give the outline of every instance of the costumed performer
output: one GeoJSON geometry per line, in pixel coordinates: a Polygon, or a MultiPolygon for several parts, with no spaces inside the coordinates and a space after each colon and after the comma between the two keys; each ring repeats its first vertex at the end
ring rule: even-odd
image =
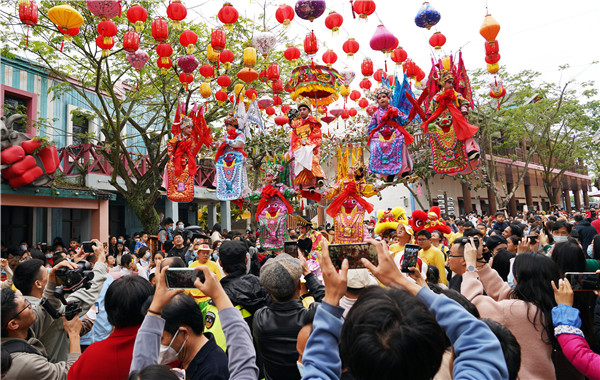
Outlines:
{"type": "Polygon", "coordinates": [[[294,177],[294,184],[301,188],[314,188],[316,185],[320,187],[324,185],[325,176],[322,168],[320,164],[320,148],[322,141],[321,123],[311,114],[311,104],[309,98],[303,98],[298,105],[298,110],[299,116],[289,122],[292,128],[290,136],[290,146],[288,154],[294,161],[293,169],[294,177]]]}
{"type": "Polygon", "coordinates": [[[288,214],[293,213],[294,209],[288,199],[292,199],[296,194],[295,190],[278,181],[279,174],[283,168],[279,163],[267,160],[267,168],[265,171],[265,182],[260,192],[254,192],[247,197],[251,201],[259,200],[256,212],[256,219],[259,224],[259,244],[264,250],[271,251],[279,251],[283,250],[284,242],[289,239],[287,224],[287,218],[288,214]]]}
{"type": "Polygon", "coordinates": [[[477,166],[480,154],[480,149],[473,137],[479,128],[470,124],[466,118],[471,102],[456,89],[460,89],[463,93],[470,94],[470,87],[467,74],[461,57],[459,63],[459,68],[455,69],[452,64],[451,57],[446,57],[439,63],[439,67],[434,67],[430,76],[431,84],[428,91],[433,95],[427,106],[425,111],[427,119],[423,122],[422,127],[429,138],[432,155],[433,168],[436,173],[451,175],[471,173],[477,166]],[[437,70],[437,78],[432,76],[437,70]],[[455,77],[459,78],[458,83],[455,77]]]}
{"type": "Polygon", "coordinates": [[[386,210],[378,210],[376,214],[377,218],[377,221],[374,227],[374,234],[379,236],[383,236],[387,231],[391,230],[396,231],[400,223],[407,225],[408,223],[408,219],[406,215],[406,211],[401,207],[396,207],[394,208],[389,208],[386,210]]]}
{"type": "Polygon", "coordinates": [[[298,247],[302,249],[305,247],[307,252],[306,258],[308,266],[311,272],[321,280],[322,276],[319,263],[317,259],[317,252],[321,253],[321,243],[326,240],[322,234],[312,229],[312,223],[299,215],[297,217],[297,227],[299,228],[300,234],[298,237],[298,247]]]}
{"type": "Polygon", "coordinates": [[[203,114],[203,107],[199,111],[195,105],[189,116],[185,115],[182,105],[177,107],[175,118],[171,129],[173,136],[167,143],[167,153],[169,158],[165,168],[166,174],[163,178],[163,185],[166,189],[168,199],[174,202],[190,202],[194,196],[194,179],[197,171],[196,156],[203,145],[209,146],[212,142],[210,135],[210,129],[206,124],[203,114]]]}
{"type": "Polygon", "coordinates": [[[224,120],[226,131],[225,136],[219,138],[220,144],[215,157],[216,175],[216,193],[217,199],[224,201],[232,201],[246,196],[249,191],[245,161],[247,154],[244,150],[245,142],[245,137],[242,131],[238,129],[238,120],[231,115],[224,120]]]}
{"type": "Polygon", "coordinates": [[[411,173],[413,165],[412,161],[406,145],[413,143],[414,139],[410,133],[404,128],[408,121],[408,117],[396,108],[390,105],[392,98],[392,93],[390,89],[382,87],[375,91],[375,95],[379,107],[374,113],[368,126],[369,142],[371,153],[369,161],[369,172],[383,176],[387,182],[392,182],[395,176],[406,176],[411,173]]]}
{"type": "Polygon", "coordinates": [[[363,197],[370,197],[378,193],[373,187],[365,182],[365,169],[362,163],[362,157],[359,149],[353,156],[352,165],[346,169],[347,164],[348,150],[346,150],[346,155],[342,157],[340,148],[338,151],[338,179],[334,185],[323,193],[323,196],[329,199],[335,198],[327,209],[327,214],[334,218],[334,244],[360,243],[371,237],[367,227],[364,222],[365,213],[369,213],[373,211],[373,205],[365,200],[363,197]]]}

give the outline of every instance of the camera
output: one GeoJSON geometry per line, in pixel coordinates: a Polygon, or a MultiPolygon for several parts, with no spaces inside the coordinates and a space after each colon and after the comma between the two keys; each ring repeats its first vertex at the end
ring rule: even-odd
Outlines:
{"type": "Polygon", "coordinates": [[[65,306],[65,311],[61,313],[52,307],[48,301],[43,299],[40,303],[51,316],[56,319],[64,315],[68,321],[78,315],[82,310],[77,301],[69,302],[65,300],[65,295],[76,291],[82,288],[89,289],[92,285],[90,281],[95,277],[89,262],[83,260],[77,263],[78,268],[74,269],[63,267],[57,269],[55,274],[57,285],[54,294],[61,302],[65,306]]]}
{"type": "Polygon", "coordinates": [[[84,252],[87,253],[94,253],[93,248],[95,246],[97,246],[96,242],[90,241],[86,241],[88,242],[82,242],[82,247],[84,252]]]}

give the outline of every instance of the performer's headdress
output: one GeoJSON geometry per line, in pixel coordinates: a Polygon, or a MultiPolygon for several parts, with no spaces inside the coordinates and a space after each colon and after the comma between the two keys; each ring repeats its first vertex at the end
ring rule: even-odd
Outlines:
{"type": "Polygon", "coordinates": [[[230,125],[236,128],[237,129],[239,128],[239,124],[237,119],[234,115],[232,111],[231,113],[227,114],[229,115],[224,119],[224,124],[226,125],[230,125]]]}
{"type": "Polygon", "coordinates": [[[187,116],[188,115],[182,115],[181,118],[181,129],[182,129],[188,126],[193,126],[193,122],[192,118],[187,116]]]}
{"type": "Polygon", "coordinates": [[[197,104],[195,104],[191,111],[186,115],[185,104],[178,104],[171,130],[172,135],[176,135],[182,132],[182,128],[191,125],[192,127],[192,136],[202,145],[210,146],[213,141],[210,128],[207,124],[204,117],[204,108],[201,106],[199,110],[197,104]]]}
{"type": "Polygon", "coordinates": [[[311,228],[313,223],[308,220],[299,215],[296,216],[297,221],[297,225],[298,227],[303,226],[309,228],[311,228]]]}
{"type": "Polygon", "coordinates": [[[384,87],[380,87],[376,89],[375,88],[374,95],[376,100],[378,98],[380,94],[384,94],[390,99],[392,99],[392,91],[390,88],[384,87]]]}
{"type": "Polygon", "coordinates": [[[278,156],[276,155],[271,156],[267,155],[266,159],[265,170],[264,168],[265,174],[269,174],[276,178],[284,168],[278,156]]]}
{"type": "Polygon", "coordinates": [[[312,110],[311,106],[312,106],[309,98],[305,97],[303,99],[298,102],[298,109],[300,109],[302,107],[306,107],[310,111],[312,110]]]}

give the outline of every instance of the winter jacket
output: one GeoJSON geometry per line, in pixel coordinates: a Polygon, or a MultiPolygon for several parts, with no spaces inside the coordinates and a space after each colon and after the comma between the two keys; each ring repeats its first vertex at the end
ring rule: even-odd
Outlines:
{"type": "Polygon", "coordinates": [[[596,228],[592,226],[589,219],[583,219],[582,221],[578,222],[574,229],[577,230],[578,235],[578,239],[581,243],[583,251],[586,252],[588,245],[591,244],[594,237],[597,233],[596,228]]]}
{"type": "Polygon", "coordinates": [[[555,327],[555,334],[565,356],[574,367],[589,379],[596,380],[600,380],[600,356],[591,350],[585,338],[583,333],[580,329],[581,325],[581,320],[579,316],[579,310],[567,305],[562,304],[553,308],[552,313],[553,322],[555,327]]]}

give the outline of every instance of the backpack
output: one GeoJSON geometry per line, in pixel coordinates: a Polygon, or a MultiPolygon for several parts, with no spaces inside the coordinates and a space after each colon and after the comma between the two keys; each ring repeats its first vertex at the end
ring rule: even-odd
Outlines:
{"type": "Polygon", "coordinates": [[[9,354],[21,352],[38,355],[42,356],[46,358],[46,356],[42,354],[32,346],[28,343],[23,341],[17,340],[13,340],[2,344],[2,348],[6,350],[9,354]]]}

